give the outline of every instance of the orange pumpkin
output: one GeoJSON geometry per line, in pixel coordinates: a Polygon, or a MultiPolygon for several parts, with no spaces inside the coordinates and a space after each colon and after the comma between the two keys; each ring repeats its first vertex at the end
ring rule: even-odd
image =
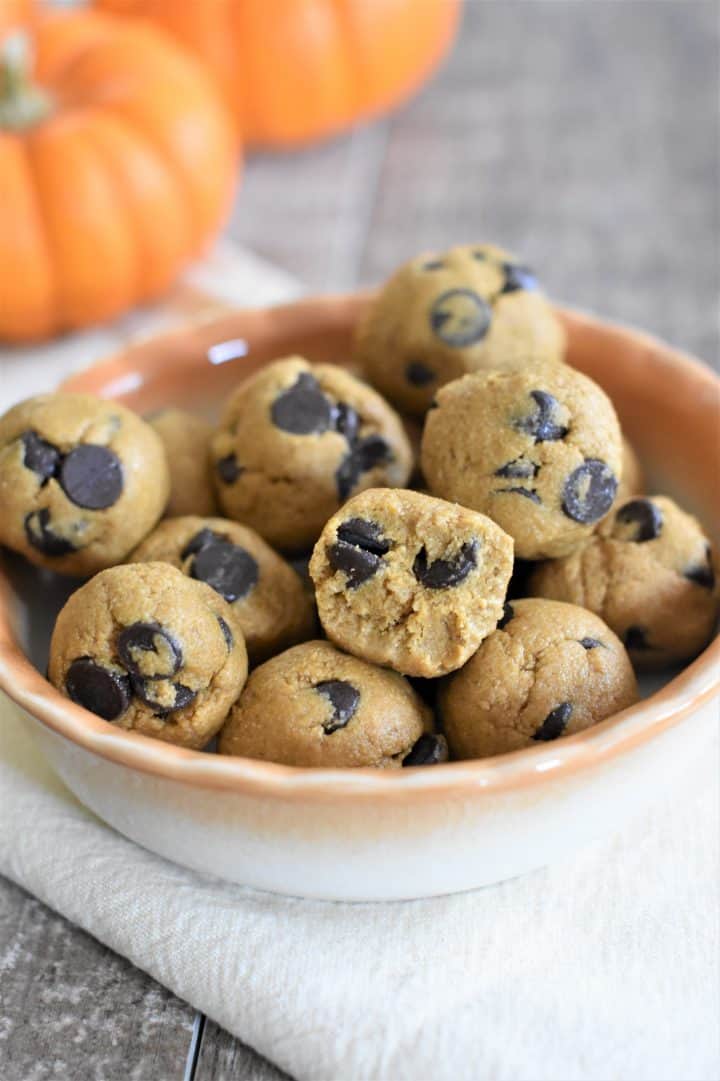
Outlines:
{"type": "Polygon", "coordinates": [[[357,120],[370,117],[401,101],[422,83],[450,46],[458,21],[460,0],[95,0],[101,7],[118,13],[141,14],[161,24],[205,59],[217,78],[239,122],[245,142],[270,145],[298,144],[337,132],[357,120]]]}
{"type": "Polygon", "coordinates": [[[200,251],[220,226],[228,210],[237,166],[237,141],[229,115],[204,67],[159,30],[147,24],[86,11],[41,15],[24,36],[6,35],[0,45],[0,339],[23,341],[104,320],[163,292],[190,258],[200,251]],[[29,41],[35,58],[32,86],[25,77],[22,41],[29,41]]]}

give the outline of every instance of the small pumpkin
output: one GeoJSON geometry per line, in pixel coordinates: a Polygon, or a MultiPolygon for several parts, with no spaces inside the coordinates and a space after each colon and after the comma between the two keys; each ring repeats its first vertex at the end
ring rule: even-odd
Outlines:
{"type": "Polygon", "coordinates": [[[246,143],[282,146],[302,143],[338,132],[353,122],[376,115],[407,97],[424,81],[448,49],[459,20],[460,0],[202,0],[95,0],[100,7],[118,13],[142,15],[162,25],[190,48],[196,50],[213,70],[235,114],[246,143]]]}
{"type": "Polygon", "coordinates": [[[229,114],[202,65],[157,28],[141,22],[82,10],[37,15],[22,34],[6,34],[0,44],[0,339],[23,342],[104,320],[165,291],[185,263],[205,246],[227,215],[237,167],[237,140],[229,114]],[[30,82],[28,42],[36,60],[30,82]]]}

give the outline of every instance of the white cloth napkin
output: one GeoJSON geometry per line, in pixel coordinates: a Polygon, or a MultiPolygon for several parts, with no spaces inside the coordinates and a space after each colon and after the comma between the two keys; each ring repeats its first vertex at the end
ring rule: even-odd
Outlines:
{"type": "Polygon", "coordinates": [[[598,843],[565,863],[495,887],[448,898],[389,904],[355,905],[301,901],[251,891],[176,867],[124,839],[83,808],[46,766],[10,703],[0,698],[0,871],[144,970],[298,1079],[357,1081],[609,1081],[717,1081],[720,1071],[720,987],[717,892],[720,875],[720,800],[716,754],[709,753],[702,773],[692,778],[694,796],[671,800],[628,828],[622,837],[598,843]]]}

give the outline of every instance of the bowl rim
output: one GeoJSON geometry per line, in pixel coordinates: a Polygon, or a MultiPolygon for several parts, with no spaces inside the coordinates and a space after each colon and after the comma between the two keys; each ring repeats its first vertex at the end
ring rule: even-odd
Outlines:
{"type": "MultiPolygon", "coordinates": [[[[45,679],[24,654],[13,633],[13,595],[0,563],[0,687],[11,701],[57,735],[102,758],[131,770],[204,789],[230,791],[249,796],[293,800],[405,799],[409,796],[433,799],[479,792],[495,793],[552,780],[593,767],[650,740],[703,706],[720,691],[720,636],[656,693],[602,722],[563,740],[481,759],[444,763],[429,770],[422,767],[399,770],[372,768],[338,769],[294,767],[266,761],[189,750],[113,726],[66,698],[45,679]]],[[[556,309],[566,327],[613,330],[632,340],[640,349],[663,353],[663,362],[678,372],[695,393],[715,396],[720,407],[720,379],[700,361],[641,331],[573,310],[556,309]]],[[[270,311],[277,319],[284,312],[300,321],[323,316],[336,323],[347,317],[349,307],[365,301],[367,292],[321,297],[312,297],[271,308],[233,311],[236,321],[265,322],[270,311]]],[[[91,366],[96,376],[120,373],[129,350],[124,349],[91,366]]],[[[185,335],[185,328],[151,338],[143,346],[185,335]]],[[[79,372],[63,382],[59,389],[72,391],[79,372]]],[[[213,319],[202,327],[205,331],[221,320],[213,319]]]]}

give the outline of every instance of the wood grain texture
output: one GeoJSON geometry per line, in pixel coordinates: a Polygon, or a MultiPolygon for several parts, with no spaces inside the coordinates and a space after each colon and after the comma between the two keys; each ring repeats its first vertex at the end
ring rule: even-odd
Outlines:
{"type": "MultiPolygon", "coordinates": [[[[641,326],[718,365],[717,300],[720,283],[720,178],[718,174],[718,21],[716,0],[469,0],[458,46],[442,73],[414,102],[391,119],[321,147],[282,157],[259,155],[250,160],[229,230],[233,237],[287,268],[316,292],[381,280],[402,260],[418,251],[463,241],[493,239],[519,251],[536,266],[550,293],[568,303],[641,326]]],[[[194,1012],[144,976],[9,884],[0,883],[0,1078],[4,1081],[42,1081],[46,1078],[159,1081],[184,1078],[194,1012]]],[[[191,1064],[194,1081],[277,1081],[283,1075],[209,1021],[199,1035],[191,1064]]]]}

